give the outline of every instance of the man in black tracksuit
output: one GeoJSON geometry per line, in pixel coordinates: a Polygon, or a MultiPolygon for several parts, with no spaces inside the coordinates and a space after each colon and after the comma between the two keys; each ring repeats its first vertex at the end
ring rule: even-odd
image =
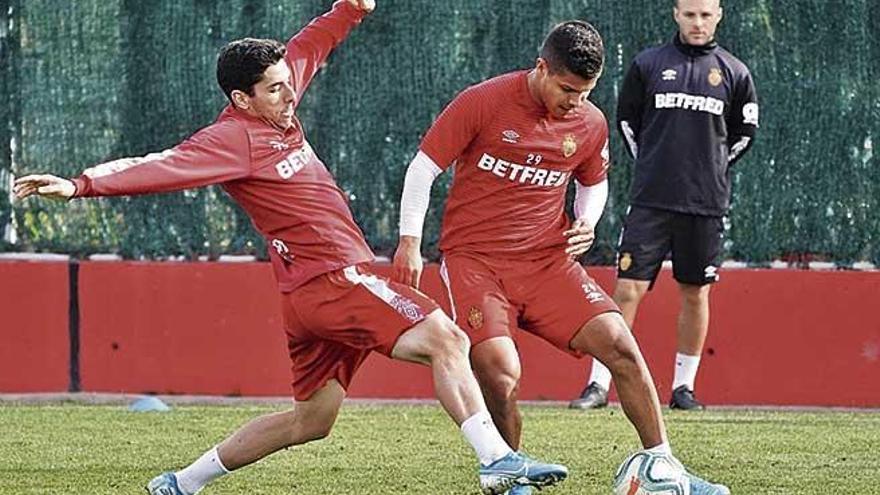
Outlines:
{"type": "MultiPolygon", "coordinates": [[[[635,162],[631,192],[631,205],[626,218],[618,252],[618,280],[613,297],[622,310],[626,322],[632,327],[639,301],[652,286],[663,261],[671,251],[674,277],[680,286],[682,304],[678,320],[678,347],[670,408],[703,409],[694,396],[694,382],[709,323],[709,285],[717,280],[724,221],[730,202],[730,167],[751,145],[758,123],[758,106],[755,88],[748,67],[715,42],[714,33],[722,14],[719,0],[676,0],[673,12],[680,29],[671,42],[639,53],[626,75],[619,98],[617,118],[619,130],[635,162]]],[[[592,373],[580,398],[571,403],[571,407],[585,409],[606,406],[611,375],[602,364],[594,361],[592,373]]]]}

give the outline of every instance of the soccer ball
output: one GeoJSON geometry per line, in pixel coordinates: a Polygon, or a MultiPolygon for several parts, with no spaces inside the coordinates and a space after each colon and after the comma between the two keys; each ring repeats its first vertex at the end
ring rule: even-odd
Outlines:
{"type": "Polygon", "coordinates": [[[685,471],[680,462],[671,455],[639,451],[628,457],[617,470],[613,484],[613,495],[690,495],[690,484],[685,476],[685,471]]]}

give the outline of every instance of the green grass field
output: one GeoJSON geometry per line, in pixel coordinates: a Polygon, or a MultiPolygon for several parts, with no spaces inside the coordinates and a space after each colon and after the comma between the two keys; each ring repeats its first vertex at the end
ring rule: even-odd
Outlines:
{"type": "MultiPolygon", "coordinates": [[[[121,406],[89,406],[73,404],[50,406],[0,405],[0,494],[137,494],[154,474],[189,462],[244,421],[283,406],[180,406],[167,413],[130,413],[121,406]]],[[[330,438],[283,452],[214,483],[201,494],[478,494],[475,460],[455,427],[435,405],[373,406],[346,404],[330,438]]],[[[695,471],[729,484],[734,494],[880,494],[880,414],[873,412],[814,412],[712,411],[703,413],[666,413],[670,437],[678,457],[695,471]]],[[[567,463],[573,474],[564,484],[541,492],[545,494],[609,494],[612,473],[628,452],[637,449],[636,436],[618,408],[586,413],[555,407],[525,406],[524,448],[533,455],[567,463]]]]}

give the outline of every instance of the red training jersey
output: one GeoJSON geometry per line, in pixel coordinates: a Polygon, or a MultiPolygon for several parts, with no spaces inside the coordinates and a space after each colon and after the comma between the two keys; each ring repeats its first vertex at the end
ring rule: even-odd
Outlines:
{"type": "Polygon", "coordinates": [[[567,185],[573,175],[584,186],[594,185],[605,179],[609,163],[607,122],[601,111],[588,101],[561,119],[554,119],[542,104],[533,99],[527,85],[527,70],[502,75],[466,89],[453,100],[435,121],[419,147],[443,170],[454,164],[454,177],[445,208],[440,247],[445,254],[472,253],[504,258],[535,259],[554,253],[563,253],[566,240],[563,235],[569,224],[564,211],[567,185]]]}
{"type": "MultiPolygon", "coordinates": [[[[90,169],[74,180],[77,197],[129,195],[173,191],[219,183],[250,216],[255,226],[266,239],[280,289],[284,292],[291,291],[317,275],[355,264],[372,261],[374,257],[352,215],[345,196],[305,138],[301,124],[295,117],[293,126],[285,131],[280,131],[261,119],[249,116],[229,105],[219,116],[215,122],[173,148],[139,158],[130,158],[109,162],[90,169]]],[[[344,0],[335,3],[331,11],[315,19],[288,41],[286,59],[291,68],[296,107],[309,83],[333,48],[341,42],[365,14],[344,0]]]]}

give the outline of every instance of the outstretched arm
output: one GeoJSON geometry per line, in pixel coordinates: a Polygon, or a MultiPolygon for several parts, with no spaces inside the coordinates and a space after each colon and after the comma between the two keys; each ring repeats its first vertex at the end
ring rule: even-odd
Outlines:
{"type": "Polygon", "coordinates": [[[77,197],[132,195],[176,191],[220,183],[244,177],[250,173],[250,165],[248,139],[244,132],[224,132],[208,127],[177,146],[166,151],[136,158],[126,158],[105,163],[90,168],[74,179],[66,179],[50,175],[30,175],[16,179],[13,192],[20,199],[33,195],[62,199],[77,197]]]}
{"type": "Polygon", "coordinates": [[[337,0],[330,11],[314,19],[288,41],[286,58],[291,67],[293,73],[294,85],[297,95],[301,95],[306,89],[332,50],[344,40],[350,32],[364,17],[375,9],[375,0],[337,0]]]}

